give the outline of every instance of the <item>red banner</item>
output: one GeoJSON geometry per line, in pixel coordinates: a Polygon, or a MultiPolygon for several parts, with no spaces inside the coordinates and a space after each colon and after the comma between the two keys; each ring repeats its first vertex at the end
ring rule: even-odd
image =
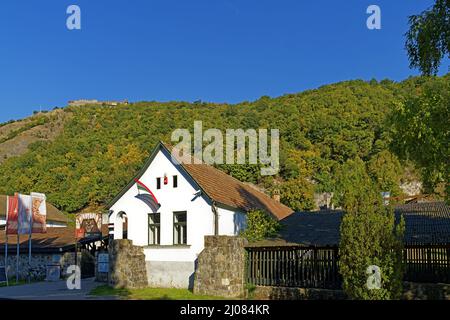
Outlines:
{"type": "Polygon", "coordinates": [[[17,234],[18,232],[18,209],[19,203],[18,194],[13,195],[15,196],[8,196],[7,199],[8,210],[7,215],[6,234],[10,235],[11,234],[17,234]]]}

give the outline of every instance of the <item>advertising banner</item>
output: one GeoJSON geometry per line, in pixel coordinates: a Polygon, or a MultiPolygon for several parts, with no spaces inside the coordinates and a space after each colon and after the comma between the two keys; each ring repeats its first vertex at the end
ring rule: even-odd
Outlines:
{"type": "Polygon", "coordinates": [[[19,194],[18,197],[19,198],[18,205],[18,225],[19,223],[18,232],[20,234],[30,234],[31,230],[32,214],[32,200],[31,196],[19,194]]]}
{"type": "Polygon", "coordinates": [[[13,195],[15,196],[9,196],[7,200],[7,209],[8,207],[7,215],[6,234],[9,235],[17,234],[18,232],[18,206],[19,202],[18,198],[18,194],[13,195]]]}
{"type": "Polygon", "coordinates": [[[102,233],[101,231],[102,225],[102,214],[96,213],[81,213],[76,216],[76,238],[78,239],[82,238],[101,237],[102,233]]]}
{"type": "Polygon", "coordinates": [[[32,201],[32,219],[33,223],[32,228],[32,233],[46,233],[46,218],[47,214],[46,205],[46,195],[39,193],[31,193],[32,201]]]}

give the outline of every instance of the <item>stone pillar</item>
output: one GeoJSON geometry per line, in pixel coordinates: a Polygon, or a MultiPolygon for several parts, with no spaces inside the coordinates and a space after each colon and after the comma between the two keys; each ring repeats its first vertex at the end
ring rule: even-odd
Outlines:
{"type": "Polygon", "coordinates": [[[246,255],[244,246],[248,243],[244,238],[232,236],[205,236],[205,247],[198,257],[198,265],[195,273],[194,286],[194,294],[221,296],[230,298],[245,297],[245,259],[246,255]]]}
{"type": "Polygon", "coordinates": [[[145,255],[142,247],[134,246],[133,245],[131,240],[114,240],[110,242],[108,250],[109,256],[109,277],[108,281],[109,285],[115,288],[143,288],[148,286],[148,282],[145,259],[145,255]]]}

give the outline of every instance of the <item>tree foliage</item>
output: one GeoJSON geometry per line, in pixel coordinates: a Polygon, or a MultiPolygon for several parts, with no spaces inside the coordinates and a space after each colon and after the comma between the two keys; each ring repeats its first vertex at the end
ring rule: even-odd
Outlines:
{"type": "Polygon", "coordinates": [[[276,236],[280,228],[280,224],[276,219],[265,212],[261,210],[250,210],[247,214],[247,226],[245,230],[240,235],[244,237],[250,241],[257,241],[276,236]]]}
{"type": "Polygon", "coordinates": [[[314,186],[310,183],[301,178],[299,179],[290,180],[285,183],[281,185],[280,192],[280,198],[281,202],[285,204],[295,211],[299,211],[312,210],[314,207],[314,186]]]}
{"type": "Polygon", "coordinates": [[[385,208],[382,204],[382,200],[372,180],[367,173],[365,165],[360,159],[347,161],[343,168],[343,174],[339,176],[340,194],[341,204],[345,212],[341,225],[340,236],[340,272],[343,278],[343,289],[351,299],[398,299],[401,293],[403,270],[401,258],[404,227],[403,219],[397,226],[395,222],[395,218],[392,210],[385,208]],[[372,289],[367,284],[370,275],[366,272],[372,266],[380,267],[381,287],[372,289]]]}
{"type": "MultiPolygon", "coordinates": [[[[254,183],[268,190],[281,189],[281,202],[300,210],[311,208],[313,192],[333,192],[336,188],[336,174],[347,160],[358,157],[366,164],[371,163],[369,173],[380,180],[380,187],[395,189],[395,182],[404,175],[401,169],[396,173],[396,157],[388,155],[390,138],[386,121],[395,104],[407,97],[419,96],[425,81],[420,78],[412,78],[398,84],[387,80],[367,82],[360,80],[342,82],[295,94],[290,94],[275,98],[263,97],[257,101],[228,104],[173,102],[142,102],[113,107],[99,106],[65,107],[62,112],[70,114],[65,119],[63,132],[52,141],[41,141],[30,146],[29,151],[21,156],[8,158],[0,166],[0,193],[6,193],[39,191],[47,194],[49,201],[65,212],[75,212],[91,205],[106,205],[128,182],[141,167],[154,146],[160,139],[169,143],[173,129],[184,128],[193,131],[194,120],[202,120],[204,129],[217,128],[223,132],[227,129],[274,128],[280,129],[280,172],[274,176],[260,176],[260,165],[224,165],[218,167],[242,181],[254,183]]],[[[426,81],[448,84],[449,78],[431,78],[426,81]]]]}
{"type": "Polygon", "coordinates": [[[437,73],[442,59],[450,56],[450,0],[436,0],[434,6],[418,15],[413,15],[409,17],[409,30],[406,34],[406,42],[405,46],[409,57],[411,68],[418,68],[425,75],[431,75],[437,73]]]}
{"type": "Polygon", "coordinates": [[[440,183],[445,183],[448,189],[448,183],[450,176],[450,147],[449,143],[450,139],[450,74],[442,78],[433,78],[423,79],[424,82],[417,93],[408,95],[396,102],[390,118],[392,127],[392,147],[401,158],[406,159],[411,159],[423,173],[424,181],[429,193],[440,183]]]}

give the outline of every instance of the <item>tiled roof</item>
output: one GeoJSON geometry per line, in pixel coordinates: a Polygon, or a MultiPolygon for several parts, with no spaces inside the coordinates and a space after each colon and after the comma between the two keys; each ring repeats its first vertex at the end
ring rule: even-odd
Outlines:
{"type": "Polygon", "coordinates": [[[334,245],[339,244],[340,229],[340,225],[343,214],[343,211],[326,211],[322,212],[297,212],[286,218],[281,221],[282,227],[280,234],[282,239],[288,242],[304,244],[305,245],[315,245],[319,246],[334,245]]]}
{"type": "MultiPolygon", "coordinates": [[[[293,210],[265,194],[225,173],[218,169],[206,164],[201,164],[187,163],[183,163],[182,159],[178,159],[182,166],[194,180],[207,194],[211,198],[215,201],[226,205],[246,211],[253,209],[261,209],[273,215],[278,219],[282,219],[293,213],[293,210]]],[[[170,153],[174,148],[168,145],[162,144],[170,153]]]]}
{"type": "MultiPolygon", "coordinates": [[[[211,199],[219,204],[221,204],[245,211],[252,209],[261,209],[271,214],[278,219],[282,219],[293,213],[293,210],[252,187],[209,165],[205,164],[193,164],[190,158],[186,158],[182,157],[175,157],[177,161],[188,175],[190,176],[206,194],[211,199]],[[190,162],[190,164],[185,163],[190,162]]],[[[172,153],[173,147],[160,142],[144,166],[135,178],[140,178],[145,171],[149,166],[157,151],[164,150],[170,154],[172,153]]],[[[133,179],[122,191],[108,206],[110,207],[135,183],[133,179]]]]}
{"type": "MultiPolygon", "coordinates": [[[[52,252],[65,251],[73,248],[75,241],[75,229],[72,227],[47,227],[47,233],[37,234],[32,234],[32,252],[52,252]]],[[[19,235],[19,241],[20,253],[28,252],[28,245],[29,235],[19,235]]],[[[8,235],[8,252],[16,253],[17,235],[8,235]]],[[[5,230],[0,230],[0,253],[4,253],[5,247],[5,230]]],[[[102,227],[102,233],[104,237],[108,235],[107,224],[102,227]]],[[[82,243],[88,239],[84,239],[79,241],[82,243]]]]}
{"type": "MultiPolygon", "coordinates": [[[[450,206],[443,202],[429,202],[425,203],[408,204],[395,207],[395,212],[397,219],[402,215],[405,220],[405,235],[404,239],[406,244],[446,244],[450,243],[450,206]]],[[[340,235],[340,225],[343,214],[343,211],[328,211],[322,212],[297,212],[282,220],[281,221],[283,227],[280,233],[280,239],[273,240],[272,245],[278,245],[281,243],[293,243],[305,245],[315,245],[319,246],[336,245],[339,243],[340,235]]],[[[270,245],[270,242],[265,241],[262,245],[270,245]]]]}
{"type": "Polygon", "coordinates": [[[408,243],[429,244],[450,243],[450,206],[443,202],[425,202],[423,203],[412,203],[396,207],[396,213],[404,216],[406,228],[405,229],[405,238],[408,243]]]}
{"type": "MultiPolygon", "coordinates": [[[[53,222],[67,223],[68,222],[68,218],[60,211],[55,207],[47,201],[46,203],[47,211],[47,220],[53,222]]],[[[5,195],[0,195],[0,217],[5,217],[7,196],[5,195]]]]}

